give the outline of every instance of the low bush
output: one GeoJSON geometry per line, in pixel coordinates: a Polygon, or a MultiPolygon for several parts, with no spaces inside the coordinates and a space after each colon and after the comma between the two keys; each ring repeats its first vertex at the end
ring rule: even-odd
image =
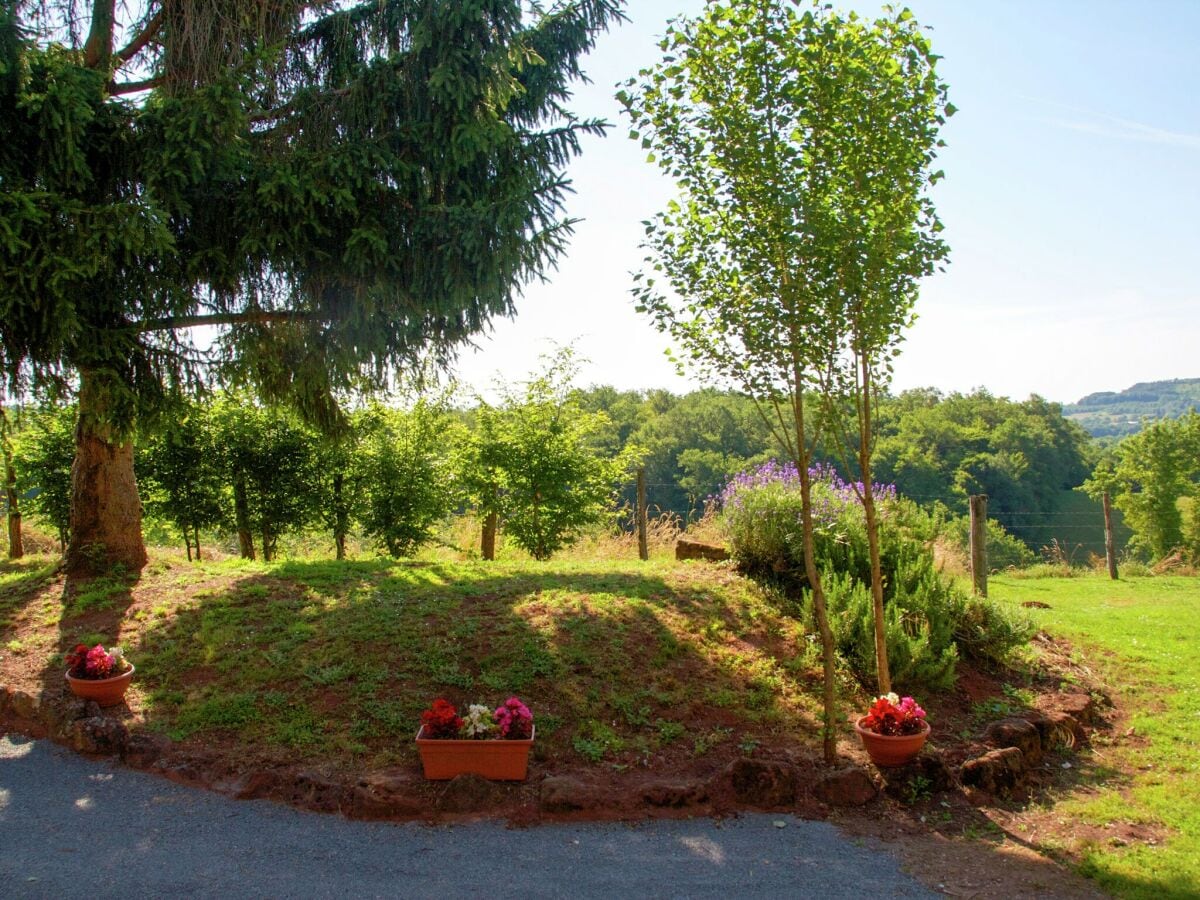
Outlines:
{"type": "MultiPolygon", "coordinates": [[[[938,518],[896,495],[894,487],[878,486],[881,564],[884,582],[885,630],[893,682],[907,689],[918,686],[937,688],[952,684],[959,654],[998,659],[1029,639],[1034,631],[1029,621],[984,600],[969,597],[935,567],[931,543],[940,531],[938,518]]],[[[869,556],[864,514],[855,489],[829,468],[811,470],[815,548],[838,652],[864,686],[874,683],[876,673],[869,556]]],[[[751,576],[780,588],[799,603],[807,621],[811,621],[811,595],[804,572],[799,475],[794,467],[771,463],[735,477],[723,491],[721,520],[735,560],[751,576]]]]}

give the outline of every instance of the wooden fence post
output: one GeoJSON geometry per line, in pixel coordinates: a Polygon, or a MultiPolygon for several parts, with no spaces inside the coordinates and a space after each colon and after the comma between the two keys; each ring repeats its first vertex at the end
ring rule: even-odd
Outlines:
{"type": "Polygon", "coordinates": [[[648,560],[647,510],[645,473],[644,468],[638,468],[637,473],[636,502],[636,517],[638,537],[639,558],[644,561],[648,560]]]}
{"type": "Polygon", "coordinates": [[[1102,496],[1102,505],[1104,517],[1104,531],[1106,558],[1109,575],[1112,580],[1118,580],[1118,575],[1112,518],[1111,498],[1109,492],[1105,491],[1102,496]]]}
{"type": "Polygon", "coordinates": [[[987,598],[987,561],[986,538],[987,495],[970,495],[969,500],[970,560],[974,594],[987,598]]]}

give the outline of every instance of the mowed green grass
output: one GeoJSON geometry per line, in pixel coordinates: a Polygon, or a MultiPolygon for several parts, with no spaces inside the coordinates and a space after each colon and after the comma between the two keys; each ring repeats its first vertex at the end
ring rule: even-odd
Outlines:
{"type": "Polygon", "coordinates": [[[1133,736],[1102,749],[1102,764],[1129,773],[1128,783],[1107,782],[1098,794],[1064,802],[1058,808],[1059,814],[1102,827],[1111,822],[1130,822],[1163,830],[1164,839],[1153,845],[1135,842],[1123,847],[1100,841],[1081,848],[1084,871],[1119,896],[1155,898],[1200,896],[1200,638],[1200,579],[1192,577],[1129,578],[1114,582],[1102,575],[1073,578],[1026,579],[1000,576],[991,580],[989,594],[1002,602],[1042,601],[1052,608],[1031,611],[1041,628],[1070,638],[1078,649],[1079,661],[1091,669],[1117,701],[1130,711],[1133,736]]]}
{"type": "Polygon", "coordinates": [[[80,640],[120,643],[137,668],[130,704],[145,726],[181,740],[242,746],[259,754],[356,770],[411,762],[420,713],[437,697],[496,706],[515,693],[529,704],[537,717],[539,758],[575,765],[678,770],[713,753],[752,752],[757,745],[817,743],[819,659],[798,622],[781,614],[755,585],[723,566],[655,561],[452,562],[441,560],[287,561],[269,565],[235,560],[194,564],[159,557],[135,580],[101,579],[64,594],[59,585],[30,593],[43,569],[10,567],[0,574],[11,586],[1,638],[39,649],[49,676],[61,679],[61,651],[80,640]]]}

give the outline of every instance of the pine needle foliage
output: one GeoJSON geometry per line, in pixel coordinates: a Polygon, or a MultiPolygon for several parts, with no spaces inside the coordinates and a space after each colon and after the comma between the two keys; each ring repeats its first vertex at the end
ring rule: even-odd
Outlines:
{"type": "Polygon", "coordinates": [[[572,228],[562,206],[569,186],[563,172],[584,134],[603,131],[603,122],[576,119],[565,107],[582,58],[600,32],[621,19],[620,0],[564,0],[549,7],[512,0],[377,0],[309,3],[292,0],[159,0],[128,6],[115,0],[14,2],[0,4],[0,297],[0,356],[13,389],[62,387],[78,372],[88,372],[104,399],[92,415],[121,432],[167,398],[216,375],[253,385],[268,399],[290,401],[316,422],[337,420],[336,392],[380,383],[425,355],[445,364],[460,345],[499,316],[511,315],[521,287],[556,261],[572,228]],[[188,337],[195,326],[212,326],[217,339],[199,349],[188,337]]]}

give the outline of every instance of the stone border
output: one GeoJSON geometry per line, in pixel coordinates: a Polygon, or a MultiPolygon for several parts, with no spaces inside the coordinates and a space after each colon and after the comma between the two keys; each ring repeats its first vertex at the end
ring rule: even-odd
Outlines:
{"type": "Polygon", "coordinates": [[[105,713],[95,702],[48,690],[36,695],[0,686],[0,722],[17,730],[46,736],[83,754],[114,756],[130,767],[156,773],[177,782],[208,788],[237,799],[272,799],[311,811],[339,813],[350,818],[405,820],[500,812],[518,804],[533,822],[542,817],[586,817],[590,810],[627,818],[689,814],[722,814],[744,809],[805,810],[819,816],[830,807],[865,806],[882,793],[898,800],[910,800],[915,785],[930,793],[956,790],[1004,795],[1024,784],[1046,752],[1085,742],[1088,727],[1098,723],[1098,707],[1089,695],[1067,695],[1055,713],[1035,711],[993,722],[983,731],[982,742],[992,748],[952,769],[940,751],[928,748],[904,768],[883,769],[855,764],[828,769],[814,756],[796,752],[785,758],[737,758],[701,782],[667,778],[642,783],[635,794],[615,799],[606,787],[583,776],[547,775],[518,785],[498,784],[470,774],[444,783],[427,782],[415,767],[397,767],[348,779],[290,766],[239,773],[221,772],[215,754],[184,750],[164,736],[132,732],[118,719],[105,713]]]}

